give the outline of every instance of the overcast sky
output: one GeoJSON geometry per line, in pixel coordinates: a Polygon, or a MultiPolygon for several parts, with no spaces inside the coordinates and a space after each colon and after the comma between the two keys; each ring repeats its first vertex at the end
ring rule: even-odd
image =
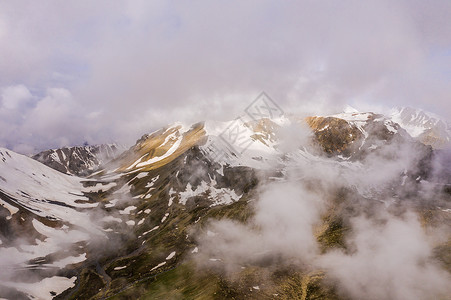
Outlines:
{"type": "Polygon", "coordinates": [[[382,0],[370,1],[209,1],[174,2],[170,1],[17,1],[0,0],[0,145],[24,153],[66,145],[117,141],[131,143],[143,134],[175,121],[195,122],[207,119],[227,119],[238,115],[261,91],[265,91],[287,112],[336,112],[348,103],[362,110],[376,110],[394,106],[411,106],[425,109],[451,119],[451,1],[382,0]]]}

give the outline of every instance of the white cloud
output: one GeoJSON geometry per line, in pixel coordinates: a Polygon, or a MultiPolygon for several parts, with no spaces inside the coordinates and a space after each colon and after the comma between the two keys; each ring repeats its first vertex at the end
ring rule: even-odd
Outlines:
{"type": "Polygon", "coordinates": [[[346,292],[354,299],[426,299],[434,296],[439,298],[450,292],[449,283],[451,279],[450,275],[437,264],[431,261],[432,253],[432,247],[428,237],[424,232],[417,218],[412,214],[408,214],[402,219],[396,219],[387,215],[385,219],[374,221],[361,217],[353,220],[353,226],[355,234],[351,242],[355,248],[355,252],[346,254],[341,251],[331,252],[322,257],[320,265],[324,268],[341,283],[346,292]]]}
{"type": "Polygon", "coordinates": [[[22,85],[17,85],[15,86],[10,86],[2,89],[1,96],[1,101],[2,107],[9,110],[13,110],[18,108],[25,104],[31,100],[32,96],[30,92],[26,86],[22,85]]]}
{"type": "Polygon", "coordinates": [[[93,142],[89,132],[93,114],[80,105],[77,101],[75,101],[71,92],[64,88],[51,88],[47,89],[44,96],[33,95],[28,88],[23,85],[6,87],[2,91],[2,100],[0,108],[0,143],[18,152],[29,154],[34,152],[38,149],[43,149],[47,147],[60,147],[74,143],[81,143],[87,140],[93,142]]]}

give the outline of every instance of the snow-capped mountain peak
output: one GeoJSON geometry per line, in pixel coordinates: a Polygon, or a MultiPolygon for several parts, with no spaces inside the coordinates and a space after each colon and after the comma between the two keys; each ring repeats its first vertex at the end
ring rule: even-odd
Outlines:
{"type": "Polygon", "coordinates": [[[408,107],[402,107],[393,109],[390,116],[391,119],[402,127],[413,137],[425,144],[431,145],[435,148],[442,148],[451,142],[451,129],[448,121],[444,118],[432,113],[420,109],[416,109],[408,107]]]}

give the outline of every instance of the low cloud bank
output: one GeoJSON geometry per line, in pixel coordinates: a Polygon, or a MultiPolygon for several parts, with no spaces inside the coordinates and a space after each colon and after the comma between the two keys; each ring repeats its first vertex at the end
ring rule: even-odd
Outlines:
{"type": "Polygon", "coordinates": [[[438,169],[420,183],[407,177],[415,176],[416,166],[425,154],[425,148],[414,148],[402,143],[394,143],[358,162],[350,163],[337,162],[334,158],[324,158],[314,163],[307,161],[292,165],[284,181],[262,185],[251,206],[256,214],[245,224],[229,220],[211,221],[207,233],[199,236],[199,253],[196,257],[200,267],[215,267],[232,277],[239,272],[241,267],[260,265],[269,270],[286,266],[294,267],[301,271],[312,270],[326,271],[326,278],[336,286],[338,294],[355,299],[425,299],[445,296],[451,294],[451,277],[435,254],[434,249],[448,240],[450,229],[446,225],[429,223],[420,212],[431,209],[437,214],[446,213],[437,208],[444,196],[440,189],[432,188],[443,173],[438,169]],[[326,216],[332,216],[340,220],[345,230],[343,245],[325,249],[318,238],[326,216]]]}

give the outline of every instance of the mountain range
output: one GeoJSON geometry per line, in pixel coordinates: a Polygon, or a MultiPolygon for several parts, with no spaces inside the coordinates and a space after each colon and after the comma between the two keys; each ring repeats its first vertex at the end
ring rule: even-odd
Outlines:
{"type": "Polygon", "coordinates": [[[54,169],[66,174],[81,176],[86,176],[95,171],[103,164],[111,160],[125,150],[125,146],[120,146],[116,144],[101,144],[99,145],[91,145],[67,147],[56,149],[51,149],[43,151],[33,156],[32,158],[54,169]]]}
{"type": "MultiPolygon", "coordinates": [[[[286,116],[245,121],[241,118],[227,122],[208,121],[189,125],[176,123],[143,136],[127,151],[116,145],[81,146],[50,150],[28,157],[0,147],[0,264],[5,272],[0,273],[0,298],[13,299],[293,299],[359,299],[362,294],[350,287],[342,273],[335,274],[327,258],[339,252],[345,255],[357,250],[350,241],[359,234],[353,223],[360,216],[389,214],[394,217],[380,217],[377,222],[388,223],[397,218],[408,218],[407,210],[415,214],[425,231],[441,228],[441,239],[434,242],[423,262],[429,269],[429,260],[446,283],[451,271],[451,184],[449,147],[451,132],[447,122],[433,114],[410,108],[399,108],[386,115],[351,110],[335,115],[306,117],[286,116]],[[301,191],[306,198],[319,199],[318,207],[298,206],[298,201],[284,207],[292,189],[301,191]],[[296,245],[304,220],[309,220],[307,233],[312,238],[296,245]],[[267,202],[265,194],[274,193],[267,202]]],[[[449,298],[449,289],[437,283],[429,297],[449,298]]],[[[393,299],[403,299],[396,284],[386,295],[393,299]]],[[[403,283],[412,290],[419,282],[403,283]]]]}

